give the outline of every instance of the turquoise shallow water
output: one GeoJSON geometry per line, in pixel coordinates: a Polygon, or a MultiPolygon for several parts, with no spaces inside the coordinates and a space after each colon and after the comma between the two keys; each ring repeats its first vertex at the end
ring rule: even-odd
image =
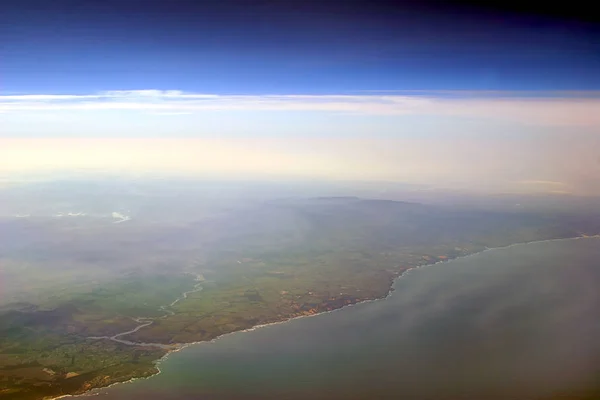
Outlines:
{"type": "Polygon", "coordinates": [[[98,391],[100,399],[116,400],[137,398],[144,399],[365,399],[369,398],[434,399],[538,399],[557,393],[570,393],[600,385],[600,238],[535,243],[494,250],[412,271],[396,281],[394,293],[384,300],[360,304],[329,313],[225,336],[213,342],[194,345],[171,355],[161,363],[161,374],[148,379],[120,385],[98,391]]]}

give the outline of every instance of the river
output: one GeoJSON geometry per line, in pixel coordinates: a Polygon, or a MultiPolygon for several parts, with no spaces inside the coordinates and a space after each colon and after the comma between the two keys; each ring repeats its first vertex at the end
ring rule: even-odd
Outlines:
{"type": "Polygon", "coordinates": [[[600,238],[580,239],[532,243],[493,250],[411,271],[395,281],[393,294],[384,300],[363,303],[328,313],[223,336],[215,341],[193,345],[170,355],[160,363],[161,373],[153,377],[94,391],[102,399],[118,400],[136,398],[155,400],[178,399],[358,399],[479,400],[548,398],[554,394],[575,393],[600,386],[600,238]]]}
{"type": "Polygon", "coordinates": [[[187,298],[189,294],[203,290],[202,283],[205,279],[197,276],[195,280],[201,282],[196,284],[195,284],[193,289],[182,293],[182,295],[176,299],[167,306],[162,306],[158,309],[166,314],[156,318],[144,317],[131,318],[139,324],[133,329],[121,332],[111,336],[91,336],[87,338],[90,340],[109,340],[131,346],[140,346],[138,345],[161,348],[170,349],[183,346],[181,344],[169,345],[158,343],[154,343],[136,342],[123,339],[122,338],[150,325],[154,323],[155,319],[161,319],[176,314],[170,309],[177,303],[187,298]]]}

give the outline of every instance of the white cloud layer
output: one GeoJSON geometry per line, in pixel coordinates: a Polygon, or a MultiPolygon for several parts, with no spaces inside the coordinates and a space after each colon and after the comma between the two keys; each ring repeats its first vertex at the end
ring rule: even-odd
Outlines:
{"type": "Polygon", "coordinates": [[[170,115],[196,113],[207,111],[307,111],[391,116],[400,115],[424,115],[472,118],[488,118],[530,124],[548,126],[600,127],[600,96],[586,92],[537,96],[521,96],[517,93],[472,93],[450,92],[422,93],[417,95],[397,94],[321,95],[227,95],[188,93],[176,90],[118,90],[89,94],[42,94],[0,95],[0,113],[27,113],[61,111],[114,110],[145,111],[157,114],[170,115]]]}

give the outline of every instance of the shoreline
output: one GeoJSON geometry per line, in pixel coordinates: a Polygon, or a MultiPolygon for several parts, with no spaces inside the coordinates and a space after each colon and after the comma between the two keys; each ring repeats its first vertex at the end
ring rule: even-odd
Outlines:
{"type": "MultiPolygon", "coordinates": [[[[154,362],[157,372],[149,376],[143,377],[135,377],[125,381],[115,382],[109,385],[93,388],[83,393],[77,394],[69,394],[52,397],[46,397],[45,400],[56,400],[69,397],[78,398],[88,397],[100,395],[100,390],[104,390],[115,386],[134,382],[138,380],[145,380],[156,376],[161,373],[160,364],[168,359],[171,354],[178,352],[194,345],[205,343],[212,343],[228,335],[250,332],[268,326],[286,323],[298,319],[318,316],[340,311],[346,308],[366,303],[385,300],[393,294],[396,281],[407,276],[409,272],[418,269],[446,263],[478,255],[489,251],[498,250],[503,250],[518,246],[551,242],[584,239],[600,239],[600,234],[592,235],[582,235],[578,236],[549,239],[513,243],[505,246],[488,248],[475,252],[450,259],[439,260],[435,262],[416,266],[408,268],[393,278],[391,283],[385,296],[358,301],[354,303],[348,304],[336,309],[319,312],[309,315],[303,315],[292,317],[278,321],[270,322],[253,326],[249,328],[222,334],[212,339],[171,345],[176,347],[170,350],[163,356],[154,362]]],[[[175,301],[185,298],[181,297],[175,301]]]]}

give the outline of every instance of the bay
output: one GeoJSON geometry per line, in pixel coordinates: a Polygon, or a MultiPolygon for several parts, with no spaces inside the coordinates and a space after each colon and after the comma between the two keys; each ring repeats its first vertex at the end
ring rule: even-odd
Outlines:
{"type": "Polygon", "coordinates": [[[395,281],[393,293],[385,299],[356,305],[328,313],[224,336],[212,342],[196,344],[168,356],[160,365],[161,373],[153,377],[94,391],[102,399],[118,400],[135,398],[156,400],[187,399],[366,399],[389,398],[426,400],[465,399],[543,399],[555,396],[591,393],[600,387],[600,238],[587,238],[533,243],[493,250],[411,271],[395,281]]]}

